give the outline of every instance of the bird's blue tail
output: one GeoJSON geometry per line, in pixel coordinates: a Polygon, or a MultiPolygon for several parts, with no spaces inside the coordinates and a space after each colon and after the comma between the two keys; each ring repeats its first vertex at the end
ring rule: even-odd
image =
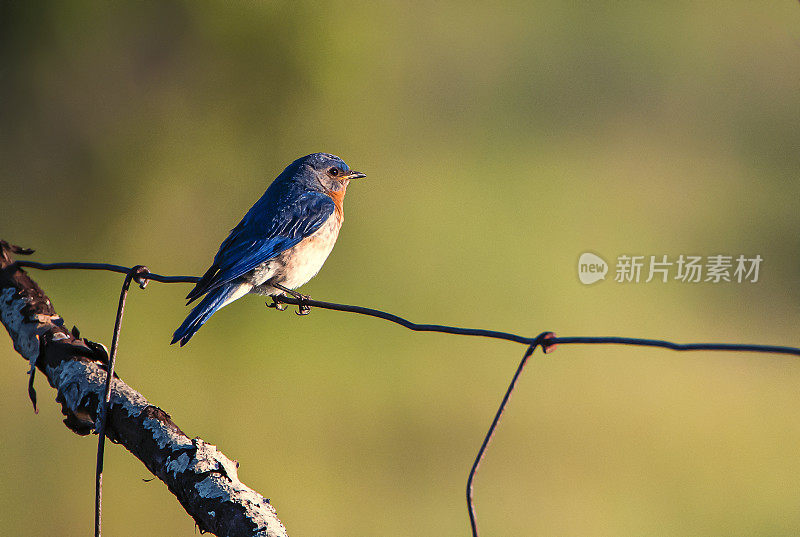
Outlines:
{"type": "Polygon", "coordinates": [[[208,321],[213,314],[229,302],[244,294],[241,285],[233,284],[228,284],[217,288],[209,292],[200,303],[195,306],[179,328],[174,332],[171,344],[180,341],[180,346],[184,346],[199,329],[204,323],[208,321]]]}

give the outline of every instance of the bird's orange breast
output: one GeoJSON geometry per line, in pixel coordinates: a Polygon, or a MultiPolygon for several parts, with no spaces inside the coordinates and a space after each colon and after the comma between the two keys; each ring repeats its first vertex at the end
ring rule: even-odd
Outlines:
{"type": "Polygon", "coordinates": [[[340,225],[344,221],[343,204],[346,188],[342,188],[341,190],[335,191],[326,191],[326,194],[334,201],[335,207],[335,211],[336,217],[340,225]]]}

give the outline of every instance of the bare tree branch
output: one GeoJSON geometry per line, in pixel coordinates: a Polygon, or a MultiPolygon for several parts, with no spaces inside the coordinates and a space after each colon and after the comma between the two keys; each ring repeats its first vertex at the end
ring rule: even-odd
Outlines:
{"type": "MultiPolygon", "coordinates": [[[[279,537],[287,534],[274,509],[265,498],[242,483],[237,476],[238,463],[229,459],[214,446],[198,438],[191,439],[174,423],[166,412],[152,405],[139,393],[114,376],[106,434],[110,441],[123,445],[169,488],[201,530],[221,536],[242,536],[279,537]]],[[[103,346],[80,337],[77,330],[69,331],[45,294],[25,272],[14,264],[11,254],[27,254],[32,252],[0,241],[0,320],[7,330],[18,353],[31,363],[31,377],[37,369],[45,374],[51,386],[57,390],[56,402],[61,403],[66,425],[77,434],[85,435],[97,429],[100,402],[103,398],[106,379],[107,353],[103,346]]],[[[29,391],[35,404],[33,388],[29,391]]]]}

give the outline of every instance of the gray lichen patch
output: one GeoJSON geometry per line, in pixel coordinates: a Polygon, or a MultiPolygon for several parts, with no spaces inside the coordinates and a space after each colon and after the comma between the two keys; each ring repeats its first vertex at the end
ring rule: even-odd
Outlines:
{"type": "Polygon", "coordinates": [[[286,535],[285,527],[278,519],[274,508],[263,496],[243,484],[238,477],[237,463],[231,460],[217,450],[216,446],[206,443],[199,439],[195,439],[197,450],[195,458],[192,462],[191,470],[199,474],[209,473],[203,480],[195,484],[195,489],[200,496],[207,499],[214,499],[223,502],[231,502],[244,506],[245,514],[257,530],[253,535],[286,535]]]}
{"type": "MultiPolygon", "coordinates": [[[[79,414],[88,412],[95,416],[99,414],[97,406],[104,394],[107,375],[102,365],[96,362],[90,362],[79,360],[68,360],[60,362],[55,366],[46,366],[46,374],[53,387],[57,389],[66,407],[74,413],[79,414]]],[[[137,417],[149,404],[143,396],[119,379],[113,378],[112,382],[111,405],[117,409],[123,409],[129,417],[137,417]]]]}
{"type": "Polygon", "coordinates": [[[278,518],[274,507],[261,495],[241,483],[238,479],[228,479],[217,473],[212,473],[195,485],[195,489],[201,497],[222,502],[231,502],[243,506],[246,516],[255,529],[253,535],[276,536],[286,536],[285,528],[278,518]]]}
{"type": "Polygon", "coordinates": [[[185,450],[192,447],[192,441],[177,428],[168,426],[162,421],[158,419],[149,417],[144,419],[142,423],[143,427],[152,433],[153,438],[161,450],[169,447],[171,451],[185,450]]]}
{"type": "Polygon", "coordinates": [[[184,473],[189,466],[192,459],[185,453],[181,453],[178,458],[173,460],[171,457],[167,457],[166,470],[168,473],[172,473],[173,477],[176,478],[179,473],[184,473]]]}
{"type": "Polygon", "coordinates": [[[209,475],[202,481],[196,484],[195,488],[201,497],[209,499],[220,499],[224,501],[233,501],[232,497],[235,489],[230,482],[224,479],[220,479],[220,475],[209,475]]]}
{"type": "Polygon", "coordinates": [[[14,288],[5,288],[0,291],[0,321],[6,326],[15,348],[25,359],[35,362],[39,352],[39,336],[51,328],[56,320],[60,320],[59,316],[53,316],[42,314],[35,314],[30,318],[26,317],[25,312],[31,301],[27,297],[18,295],[14,288]]]}
{"type": "Polygon", "coordinates": [[[214,471],[219,471],[232,479],[238,480],[237,463],[232,461],[219,451],[216,446],[205,442],[201,439],[197,438],[193,440],[197,447],[192,464],[193,471],[200,473],[204,473],[214,471]]]}

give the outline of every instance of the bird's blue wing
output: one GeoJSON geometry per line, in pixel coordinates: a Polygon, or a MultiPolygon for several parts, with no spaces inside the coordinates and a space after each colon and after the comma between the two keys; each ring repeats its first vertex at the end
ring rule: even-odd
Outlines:
{"type": "Polygon", "coordinates": [[[294,191],[272,192],[268,191],[250,210],[222,244],[214,259],[214,263],[187,297],[190,302],[202,295],[224,284],[242,276],[259,265],[295,245],[315,232],[331,215],[335,209],[335,204],[329,196],[319,192],[308,191],[300,193],[294,191]]]}

